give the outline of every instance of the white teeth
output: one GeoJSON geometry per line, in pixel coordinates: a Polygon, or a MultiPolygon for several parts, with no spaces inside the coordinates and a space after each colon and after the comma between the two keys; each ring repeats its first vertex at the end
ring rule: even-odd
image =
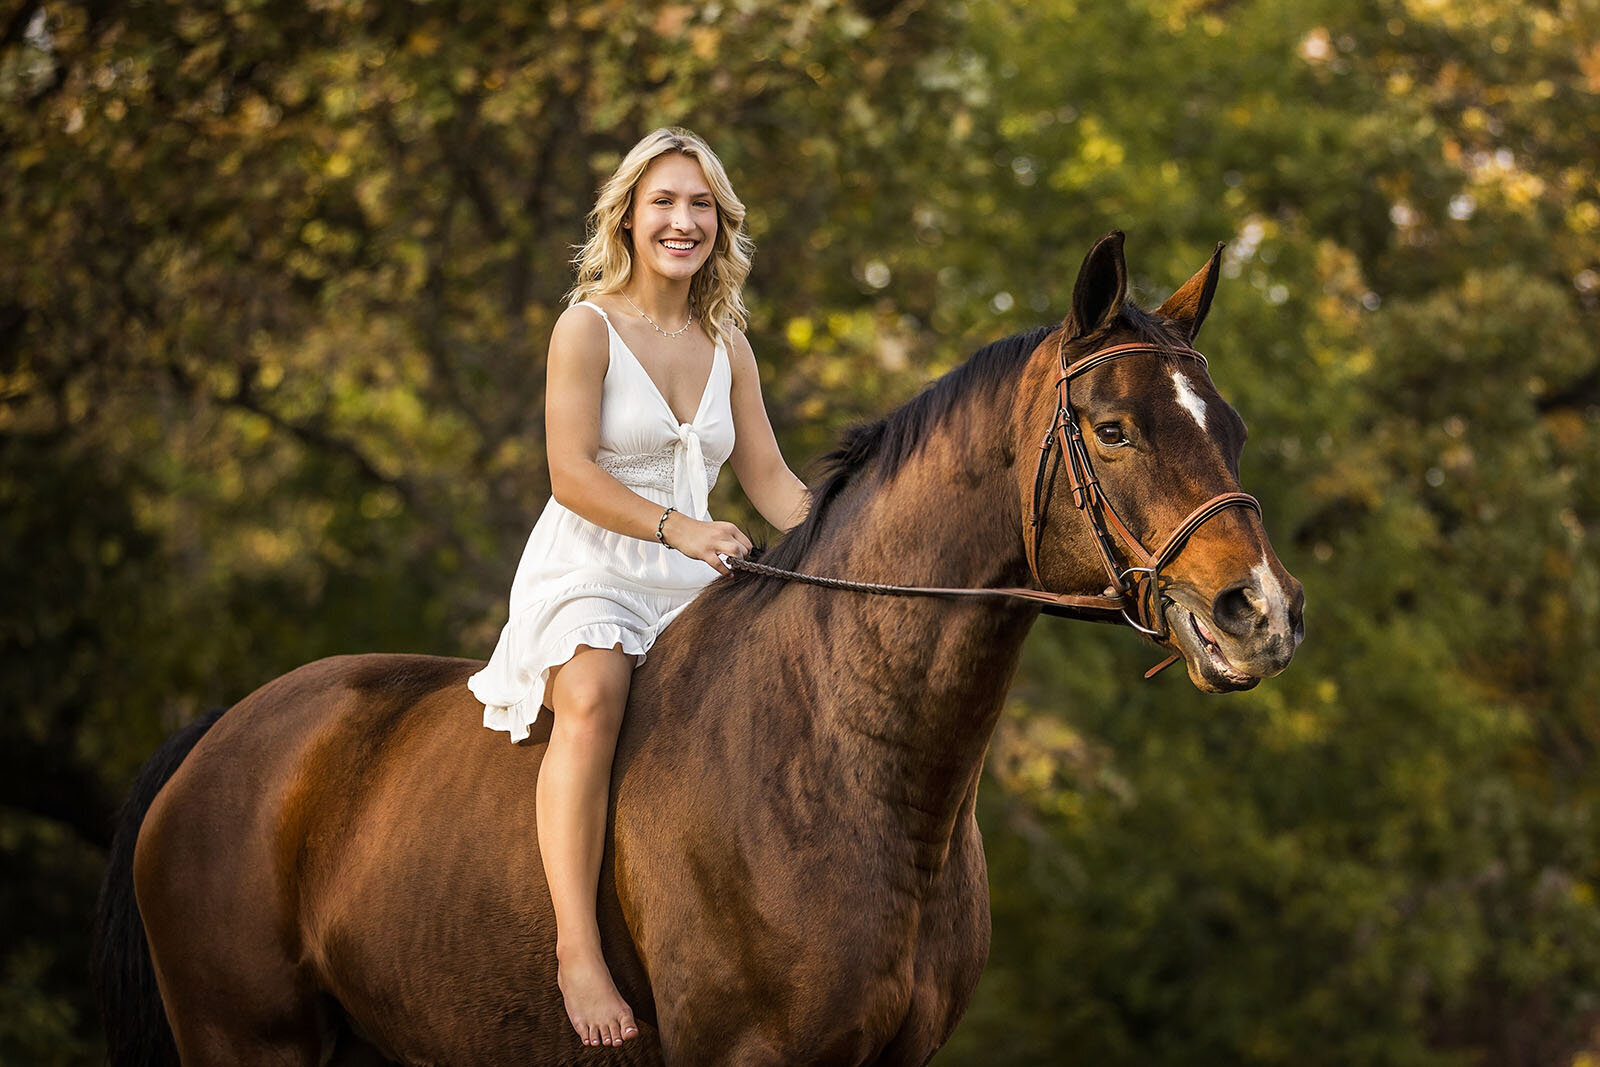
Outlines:
{"type": "Polygon", "coordinates": [[[667,240],[662,242],[668,247],[678,250],[688,250],[693,248],[696,242],[679,240],[667,240]]]}
{"type": "Polygon", "coordinates": [[[1190,613],[1189,618],[1194,631],[1202,640],[1205,646],[1205,652],[1218,672],[1231,680],[1239,682],[1247,681],[1249,676],[1240,671],[1231,664],[1221,652],[1220,646],[1195,615],[1190,613]]]}

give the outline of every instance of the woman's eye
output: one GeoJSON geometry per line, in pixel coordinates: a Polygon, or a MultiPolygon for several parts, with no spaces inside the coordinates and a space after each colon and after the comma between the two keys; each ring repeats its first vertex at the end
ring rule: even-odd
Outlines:
{"type": "Polygon", "coordinates": [[[1105,424],[1095,428],[1096,437],[1102,445],[1114,446],[1126,443],[1126,439],[1120,427],[1114,424],[1105,424]]]}

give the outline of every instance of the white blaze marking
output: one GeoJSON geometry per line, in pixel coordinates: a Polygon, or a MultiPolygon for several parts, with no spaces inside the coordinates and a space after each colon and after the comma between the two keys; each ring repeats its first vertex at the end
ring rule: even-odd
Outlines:
{"type": "Polygon", "coordinates": [[[1206,426],[1206,406],[1204,401],[1181,371],[1174,371],[1171,376],[1175,386],[1178,401],[1191,415],[1203,431],[1206,426]]]}
{"type": "Polygon", "coordinates": [[[1278,580],[1265,555],[1263,555],[1260,563],[1253,567],[1251,574],[1256,586],[1267,602],[1268,610],[1264,612],[1275,627],[1280,619],[1286,619],[1287,601],[1285,590],[1278,580]]]}

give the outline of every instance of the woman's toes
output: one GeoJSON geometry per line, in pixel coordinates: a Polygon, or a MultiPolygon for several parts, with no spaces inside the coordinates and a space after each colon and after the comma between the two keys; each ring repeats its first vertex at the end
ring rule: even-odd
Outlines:
{"type": "Polygon", "coordinates": [[[639,1032],[635,1021],[631,1018],[625,1018],[622,1023],[618,1042],[637,1037],[639,1032]]]}

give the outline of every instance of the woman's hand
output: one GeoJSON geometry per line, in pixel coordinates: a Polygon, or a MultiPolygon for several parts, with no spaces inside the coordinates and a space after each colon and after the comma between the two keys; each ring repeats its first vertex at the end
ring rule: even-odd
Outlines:
{"type": "Polygon", "coordinates": [[[745,557],[753,547],[749,538],[732,523],[721,521],[701,521],[679,511],[672,511],[662,526],[662,533],[670,547],[691,558],[703,561],[725,576],[731,575],[731,571],[719,556],[745,557]]]}

